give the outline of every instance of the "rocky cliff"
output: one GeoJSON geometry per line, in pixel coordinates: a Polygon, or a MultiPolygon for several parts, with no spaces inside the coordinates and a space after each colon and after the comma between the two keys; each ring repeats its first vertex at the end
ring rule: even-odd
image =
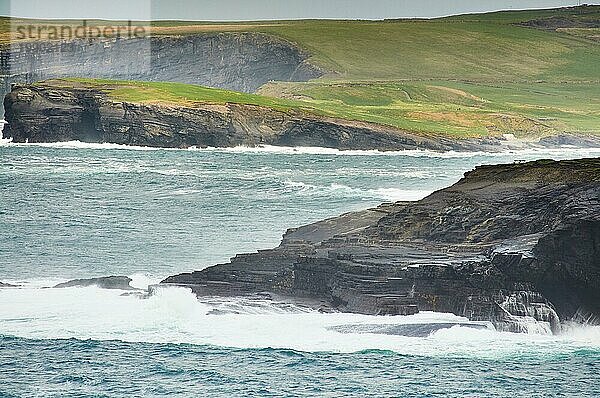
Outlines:
{"type": "MultiPolygon", "coordinates": [[[[230,33],[212,33],[183,36],[122,39],[18,42],[0,47],[0,94],[3,98],[10,90],[12,83],[30,83],[51,78],[70,77],[103,78],[127,80],[169,81],[202,85],[252,93],[269,81],[304,81],[321,76],[322,72],[307,61],[308,55],[290,42],[266,34],[234,32],[230,33]]],[[[0,116],[4,113],[0,108],[0,116]]]]}
{"type": "Polygon", "coordinates": [[[378,125],[327,118],[299,110],[279,110],[261,106],[228,103],[224,104],[194,104],[186,105],[129,103],[115,100],[105,91],[71,81],[54,80],[28,85],[16,85],[4,100],[7,124],[3,132],[4,138],[11,138],[16,142],[54,142],[75,140],[100,143],[105,142],[132,145],[181,148],[193,146],[228,147],[243,145],[317,146],[342,149],[389,150],[424,148],[444,150],[498,149],[498,142],[494,140],[453,140],[442,138],[430,138],[378,125]]]}
{"type": "Polygon", "coordinates": [[[600,162],[600,158],[557,162],[549,161],[479,167],[466,174],[461,181],[418,202],[400,202],[338,217],[288,231],[278,248],[233,257],[231,262],[191,273],[169,277],[162,283],[189,286],[197,295],[247,295],[267,293],[280,300],[290,300],[323,309],[382,315],[410,314],[428,310],[454,313],[474,321],[492,321],[498,329],[515,332],[538,331],[559,331],[563,322],[571,320],[589,321],[600,317],[600,162]]]}

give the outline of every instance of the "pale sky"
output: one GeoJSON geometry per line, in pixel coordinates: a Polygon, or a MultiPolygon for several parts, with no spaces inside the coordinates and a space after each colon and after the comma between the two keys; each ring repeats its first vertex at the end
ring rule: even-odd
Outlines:
{"type": "MultiPolygon", "coordinates": [[[[217,21],[287,19],[326,18],[353,19],[369,19],[431,17],[467,13],[514,9],[547,8],[576,5],[579,1],[559,0],[0,0],[0,14],[14,16],[38,18],[85,18],[146,20],[151,19],[177,19],[217,21]]],[[[592,0],[586,3],[598,3],[592,0]]]]}

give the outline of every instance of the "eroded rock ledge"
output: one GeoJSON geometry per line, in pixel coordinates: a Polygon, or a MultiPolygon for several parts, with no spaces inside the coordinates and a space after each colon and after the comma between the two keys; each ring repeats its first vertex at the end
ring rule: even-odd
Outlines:
{"type": "MultiPolygon", "coordinates": [[[[4,138],[12,138],[14,142],[54,142],[78,140],[83,142],[104,143],[173,148],[200,147],[223,147],[268,145],[285,146],[311,146],[335,148],[342,150],[379,150],[428,149],[439,151],[460,150],[496,151],[511,148],[510,144],[499,138],[475,139],[453,139],[437,136],[426,136],[375,124],[325,117],[299,109],[278,110],[269,107],[234,103],[216,104],[189,103],[184,105],[169,103],[152,104],[127,102],[116,100],[106,91],[92,85],[63,80],[51,80],[28,85],[15,85],[4,101],[7,123],[3,132],[4,138]]],[[[586,141],[585,137],[575,137],[567,143],[585,146],[597,144],[596,140],[586,141]]],[[[552,147],[557,142],[548,142],[552,147]]],[[[517,143],[517,148],[522,147],[522,143],[517,143]]],[[[547,145],[541,141],[538,145],[547,145]]]]}
{"type": "Polygon", "coordinates": [[[557,162],[548,160],[527,163],[477,167],[455,185],[437,192],[418,202],[400,202],[342,216],[287,231],[279,248],[238,255],[229,262],[195,272],[168,277],[161,283],[188,286],[199,296],[251,295],[266,292],[275,297],[323,309],[382,315],[410,314],[428,310],[454,313],[474,321],[492,321],[498,329],[515,332],[560,330],[562,322],[573,320],[594,320],[600,315],[600,172],[600,158],[557,162]]]}
{"type": "Polygon", "coordinates": [[[8,123],[4,131],[4,138],[11,138],[16,142],[52,142],[78,140],[84,142],[111,143],[158,147],[174,147],[181,148],[193,146],[228,147],[243,145],[317,146],[344,149],[399,149],[423,147],[441,150],[470,148],[474,143],[457,144],[447,140],[433,140],[404,132],[371,124],[331,119],[295,110],[282,111],[260,106],[237,104],[192,104],[188,106],[161,104],[138,104],[114,100],[104,91],[73,82],[54,80],[30,85],[17,85],[5,99],[6,119],[8,123]]]}

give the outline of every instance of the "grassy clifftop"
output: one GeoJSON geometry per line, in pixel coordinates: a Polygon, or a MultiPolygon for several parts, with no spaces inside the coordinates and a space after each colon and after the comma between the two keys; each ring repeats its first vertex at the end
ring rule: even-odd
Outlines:
{"type": "MultiPolygon", "coordinates": [[[[273,82],[262,87],[258,96],[172,83],[149,83],[86,81],[109,90],[115,98],[140,102],[158,101],[183,104],[193,102],[241,102],[284,109],[299,108],[329,116],[377,123],[417,132],[463,137],[499,135],[509,133],[522,137],[535,137],[566,133],[600,134],[600,126],[600,6],[588,6],[568,9],[506,12],[457,16],[428,20],[354,21],[331,21],[327,20],[214,23],[179,21],[153,22],[150,28],[153,35],[184,35],[210,32],[251,31],[279,36],[295,43],[310,54],[310,61],[329,71],[320,79],[305,83],[289,83],[273,82]]],[[[90,21],[90,24],[102,25],[106,21],[90,21]]]]}
{"type": "Polygon", "coordinates": [[[71,78],[73,79],[54,79],[36,83],[34,85],[62,88],[86,88],[98,90],[107,93],[109,97],[117,101],[136,103],[173,105],[178,106],[193,106],[201,104],[225,104],[229,103],[254,105],[272,108],[285,111],[302,108],[304,104],[308,109],[308,104],[298,101],[276,98],[227,90],[182,83],[163,82],[120,81],[116,80],[71,78]]]}
{"type": "Polygon", "coordinates": [[[376,123],[414,132],[451,136],[456,138],[489,136],[510,133],[522,138],[547,136],[563,132],[598,133],[600,116],[600,86],[584,84],[539,84],[534,87],[519,83],[497,85],[436,81],[421,82],[305,83],[273,83],[260,90],[264,95],[249,94],[178,83],[120,81],[85,79],[52,80],[53,85],[66,86],[81,85],[107,92],[114,100],[141,103],[158,103],[191,106],[201,103],[237,103],[263,106],[286,111],[294,109],[330,117],[376,123]]]}

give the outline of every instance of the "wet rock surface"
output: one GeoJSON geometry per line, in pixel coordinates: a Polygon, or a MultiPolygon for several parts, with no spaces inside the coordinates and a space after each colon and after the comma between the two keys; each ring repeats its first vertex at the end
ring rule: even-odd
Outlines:
{"type": "Polygon", "coordinates": [[[423,311],[450,312],[473,321],[490,321],[500,330],[515,332],[559,332],[562,323],[571,320],[596,319],[600,313],[600,170],[600,158],[568,161],[547,161],[480,167],[466,174],[461,181],[418,202],[400,202],[346,215],[287,231],[279,248],[235,256],[230,262],[194,272],[169,277],[161,283],[187,286],[200,296],[228,296],[251,295],[267,292],[281,299],[302,300],[314,308],[383,315],[408,315],[423,311]]]}
{"type": "Polygon", "coordinates": [[[107,276],[109,277],[104,277],[84,279],[77,279],[55,285],[53,288],[87,287],[94,286],[104,289],[127,290],[137,290],[129,285],[132,279],[126,276],[107,276]]]}
{"type": "Polygon", "coordinates": [[[340,325],[329,328],[341,333],[364,333],[375,334],[394,335],[412,337],[426,337],[437,331],[454,327],[461,327],[479,330],[488,330],[492,328],[484,323],[460,322],[440,322],[436,323],[395,324],[385,324],[379,325],[375,324],[369,325],[362,324],[354,325],[340,325]]]}

